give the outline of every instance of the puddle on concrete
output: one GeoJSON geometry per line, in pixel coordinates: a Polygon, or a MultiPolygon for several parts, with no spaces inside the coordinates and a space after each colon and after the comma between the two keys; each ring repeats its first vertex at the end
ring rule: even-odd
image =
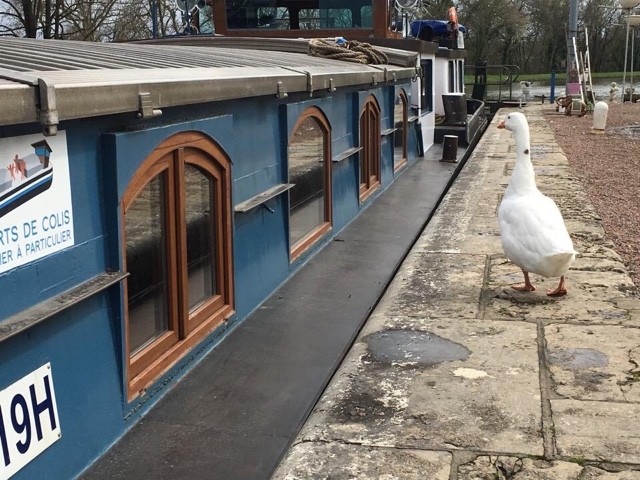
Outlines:
{"type": "Polygon", "coordinates": [[[422,332],[411,330],[388,330],[367,336],[367,341],[371,358],[376,361],[384,364],[405,363],[427,366],[433,366],[445,362],[467,359],[470,353],[468,349],[462,345],[451,341],[429,332],[422,332]]]}
{"type": "Polygon", "coordinates": [[[598,367],[604,367],[608,365],[608,359],[607,355],[597,350],[585,348],[577,348],[573,349],[556,349],[549,352],[548,358],[551,363],[572,370],[577,370],[598,367]]]}

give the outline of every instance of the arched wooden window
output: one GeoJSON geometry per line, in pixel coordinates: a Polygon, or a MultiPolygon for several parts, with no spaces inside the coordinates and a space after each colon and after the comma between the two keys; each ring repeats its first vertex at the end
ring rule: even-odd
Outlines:
{"type": "Polygon", "coordinates": [[[187,352],[218,324],[231,315],[233,308],[230,178],[230,162],[225,153],[209,138],[194,132],[184,132],[167,139],[144,161],[126,191],[122,200],[125,261],[125,269],[130,273],[125,282],[126,344],[128,363],[129,399],[134,397],[187,352]]]}
{"type": "Polygon", "coordinates": [[[380,109],[375,97],[369,96],[365,102],[363,109],[360,116],[359,126],[360,134],[360,144],[361,148],[359,160],[359,192],[361,202],[369,195],[380,185],[381,173],[381,145],[380,109]]]}
{"type": "Polygon", "coordinates": [[[394,107],[394,126],[395,130],[394,135],[394,170],[397,170],[406,164],[407,158],[408,109],[407,107],[408,103],[406,94],[403,89],[395,96],[394,107]]]}
{"type": "Polygon", "coordinates": [[[330,126],[322,111],[316,107],[309,107],[299,118],[294,126],[289,140],[288,155],[288,167],[289,183],[295,184],[289,192],[290,207],[289,212],[289,228],[290,256],[292,260],[297,257],[331,229],[332,217],[330,126]]]}

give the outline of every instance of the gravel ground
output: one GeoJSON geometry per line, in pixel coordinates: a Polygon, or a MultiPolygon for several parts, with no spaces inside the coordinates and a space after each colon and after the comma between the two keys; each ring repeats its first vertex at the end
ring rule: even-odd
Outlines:
{"type": "Polygon", "coordinates": [[[602,218],[606,234],[614,243],[617,251],[624,260],[636,285],[640,287],[640,103],[610,104],[605,133],[600,135],[592,133],[593,118],[591,113],[581,118],[574,115],[570,117],[558,114],[550,105],[547,118],[555,133],[556,140],[563,150],[571,166],[584,186],[592,204],[602,218]]]}

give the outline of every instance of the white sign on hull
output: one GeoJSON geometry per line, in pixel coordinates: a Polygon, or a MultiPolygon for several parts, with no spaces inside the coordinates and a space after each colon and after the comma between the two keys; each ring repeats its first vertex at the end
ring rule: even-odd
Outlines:
{"type": "Polygon", "coordinates": [[[0,391],[0,480],[8,479],[48,448],[61,437],[61,432],[51,371],[51,364],[47,363],[6,388],[0,391]]]}
{"type": "Polygon", "coordinates": [[[41,134],[29,135],[7,138],[0,138],[0,274],[74,245],[74,235],[70,180],[66,136],[63,130],[53,137],[45,137],[41,134]]]}

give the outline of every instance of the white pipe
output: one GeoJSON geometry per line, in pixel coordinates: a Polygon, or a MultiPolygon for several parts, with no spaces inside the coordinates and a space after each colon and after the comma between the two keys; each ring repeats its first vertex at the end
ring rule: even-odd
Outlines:
{"type": "Polygon", "coordinates": [[[640,2],[637,0],[619,0],[621,7],[627,11],[626,41],[625,42],[624,68],[623,77],[622,102],[624,103],[626,87],[626,80],[627,62],[628,54],[629,32],[631,17],[631,13],[632,9],[636,7],[640,2]]]}
{"type": "Polygon", "coordinates": [[[634,89],[633,85],[634,85],[633,81],[634,65],[634,45],[635,31],[635,27],[632,27],[631,30],[631,47],[630,70],[630,102],[633,103],[633,93],[634,89]]]}
{"type": "Polygon", "coordinates": [[[630,71],[631,69],[630,78],[630,101],[633,102],[634,80],[633,82],[634,66],[634,53],[635,31],[635,27],[640,25],[640,15],[629,15],[629,23],[631,27],[631,60],[630,71]]]}
{"type": "Polygon", "coordinates": [[[622,99],[622,103],[625,102],[626,82],[627,63],[628,53],[629,33],[630,23],[629,19],[631,10],[629,7],[627,10],[626,40],[625,43],[624,65],[623,76],[622,99]]]}

